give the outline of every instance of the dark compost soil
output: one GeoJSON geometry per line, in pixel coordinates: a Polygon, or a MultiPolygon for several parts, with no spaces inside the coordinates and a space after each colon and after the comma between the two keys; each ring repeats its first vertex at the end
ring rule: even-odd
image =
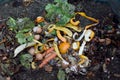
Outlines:
{"type": "MultiPolygon", "coordinates": [[[[115,18],[116,16],[113,12],[108,4],[104,3],[95,2],[92,0],[70,0],[68,1],[76,6],[76,11],[83,11],[88,15],[95,18],[100,20],[100,22],[98,26],[92,29],[94,30],[96,34],[94,40],[89,44],[91,53],[88,57],[92,60],[91,65],[87,70],[87,74],[85,75],[83,75],[79,73],[71,73],[67,74],[67,76],[68,80],[120,80],[120,37],[120,25],[119,21],[115,18]],[[100,41],[100,39],[104,39],[106,41],[102,42],[100,41]],[[110,39],[110,43],[108,42],[110,39]]],[[[25,7],[21,2],[21,0],[18,0],[3,4],[0,5],[0,20],[5,19],[6,19],[11,16],[12,17],[16,18],[21,17],[29,17],[34,20],[36,17],[41,15],[44,16],[45,14],[45,10],[44,12],[45,5],[53,1],[54,0],[34,0],[29,6],[25,7]]],[[[11,76],[11,79],[14,80],[57,80],[57,75],[58,69],[57,67],[53,67],[53,71],[49,73],[49,72],[44,71],[43,69],[37,70],[28,70],[23,67],[18,67],[20,68],[18,72],[16,68],[16,73],[11,76]]],[[[15,42],[14,44],[14,39],[12,38],[4,44],[6,46],[1,48],[0,49],[0,55],[8,55],[10,56],[11,53],[13,53],[13,49],[17,46],[15,42]],[[9,54],[6,54],[6,52],[8,53],[9,51],[9,54]],[[5,47],[8,46],[10,47],[5,47]]],[[[5,31],[3,27],[4,25],[1,20],[0,23],[0,35],[4,36],[8,36],[13,37],[14,35],[13,33],[5,31]],[[5,32],[1,33],[3,31],[5,32]]],[[[81,26],[84,26],[91,23],[90,21],[84,18],[80,18],[81,24],[81,26]]],[[[0,68],[1,75],[5,75],[9,76],[9,74],[3,74],[0,68]]],[[[1,40],[3,38],[1,37],[0,37],[1,40]]],[[[14,66],[18,66],[16,65],[11,65],[14,66]]]]}

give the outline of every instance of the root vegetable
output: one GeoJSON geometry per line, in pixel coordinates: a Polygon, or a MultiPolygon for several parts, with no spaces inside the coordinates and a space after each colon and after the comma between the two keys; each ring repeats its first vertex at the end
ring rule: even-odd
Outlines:
{"type": "Polygon", "coordinates": [[[41,68],[45,66],[50,60],[54,59],[57,55],[55,52],[53,53],[42,61],[42,62],[39,66],[39,68],[41,68]]]}
{"type": "Polygon", "coordinates": [[[50,48],[43,53],[43,57],[44,56],[50,53],[54,50],[54,47],[52,47],[50,48]]]}

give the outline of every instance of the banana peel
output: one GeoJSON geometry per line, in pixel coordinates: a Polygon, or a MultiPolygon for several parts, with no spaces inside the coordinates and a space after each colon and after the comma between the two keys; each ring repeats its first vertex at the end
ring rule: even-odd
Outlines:
{"type": "Polygon", "coordinates": [[[48,27],[49,32],[51,32],[55,29],[56,30],[62,31],[68,35],[68,36],[72,37],[73,33],[67,28],[61,26],[57,26],[53,24],[48,27]]]}
{"type": "Polygon", "coordinates": [[[73,25],[70,23],[69,23],[65,25],[65,27],[70,28],[76,31],[77,32],[81,32],[82,30],[82,28],[78,26],[73,25]]]}
{"type": "Polygon", "coordinates": [[[20,52],[29,47],[34,46],[38,43],[40,45],[42,45],[42,43],[36,40],[33,40],[33,42],[29,42],[21,45],[16,48],[14,52],[14,57],[16,57],[20,52]]]}

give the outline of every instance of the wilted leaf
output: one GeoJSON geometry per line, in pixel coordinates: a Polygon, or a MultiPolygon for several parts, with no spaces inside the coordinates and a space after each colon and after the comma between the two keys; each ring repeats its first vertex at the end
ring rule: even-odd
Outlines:
{"type": "Polygon", "coordinates": [[[18,29],[22,31],[28,30],[32,30],[30,29],[32,28],[35,26],[34,22],[30,20],[31,19],[26,17],[24,18],[18,18],[17,22],[18,26],[18,29]]]}
{"type": "Polygon", "coordinates": [[[10,64],[7,64],[3,63],[5,64],[1,63],[0,66],[4,73],[7,73],[7,75],[13,75],[13,73],[14,72],[10,71],[9,66],[10,68],[10,64]]]}
{"type": "Polygon", "coordinates": [[[33,58],[33,56],[29,54],[22,54],[20,57],[20,61],[22,65],[29,69],[31,65],[30,63],[32,62],[33,58]]]}
{"type": "Polygon", "coordinates": [[[57,25],[64,25],[69,22],[70,18],[64,15],[65,16],[61,16],[63,17],[57,22],[57,25]]]}
{"type": "Polygon", "coordinates": [[[61,69],[59,69],[59,71],[57,75],[58,80],[65,80],[65,72],[61,69]]]}
{"type": "Polygon", "coordinates": [[[69,1],[67,0],[54,0],[54,2],[58,2],[59,3],[64,2],[62,3],[69,1]]]}
{"type": "Polygon", "coordinates": [[[11,17],[10,17],[6,24],[8,25],[11,30],[13,30],[17,29],[17,24],[15,19],[11,17]]]}
{"type": "Polygon", "coordinates": [[[22,44],[26,43],[27,42],[32,42],[34,37],[33,36],[33,35],[28,34],[30,33],[18,32],[15,37],[16,37],[19,43],[22,44]],[[26,36],[26,34],[27,34],[27,35],[26,36]]]}

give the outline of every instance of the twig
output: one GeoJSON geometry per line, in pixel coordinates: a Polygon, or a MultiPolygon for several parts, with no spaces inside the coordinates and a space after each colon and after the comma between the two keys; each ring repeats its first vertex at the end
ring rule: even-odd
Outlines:
{"type": "Polygon", "coordinates": [[[5,42],[6,42],[6,39],[3,39],[0,43],[0,45],[5,42]]]}

